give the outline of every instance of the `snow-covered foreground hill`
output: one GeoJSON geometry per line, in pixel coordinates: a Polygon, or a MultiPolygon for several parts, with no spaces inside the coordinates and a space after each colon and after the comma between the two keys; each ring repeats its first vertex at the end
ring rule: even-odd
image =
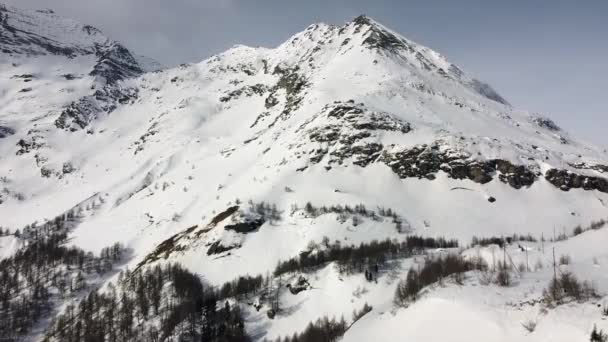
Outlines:
{"type": "MultiPolygon", "coordinates": [[[[361,272],[380,261],[369,258],[354,272],[345,272],[331,260],[270,280],[266,290],[274,286],[282,304],[279,309],[257,291],[237,300],[245,312],[245,330],[255,339],[272,339],[304,330],[309,322],[323,316],[349,316],[368,302],[374,309],[347,329],[345,340],[398,340],[402,338],[440,340],[557,340],[556,326],[562,340],[586,340],[595,324],[608,330],[597,306],[608,287],[601,270],[606,260],[606,231],[597,228],[559,243],[550,240],[608,216],[608,152],[575,139],[547,118],[515,109],[491,87],[471,77],[436,52],[407,39],[363,15],[341,26],[314,24],[274,49],[238,46],[199,63],[166,69],[135,54],[92,27],[61,18],[50,11],[25,11],[0,5],[0,226],[12,234],[30,225],[23,236],[0,236],[0,256],[7,261],[31,242],[31,232],[69,213],[69,245],[96,253],[118,242],[128,249],[128,258],[114,267],[140,269],[175,261],[217,288],[240,276],[273,274],[278,262],[328,249],[338,240],[342,247],[386,239],[403,241],[412,236],[457,239],[460,247],[447,250],[470,257],[467,247],[473,237],[528,235],[538,241],[529,244],[529,260],[542,260],[543,270],[513,271],[514,282],[507,287],[479,284],[477,271],[469,271],[462,286],[448,280],[441,286],[433,285],[407,309],[394,305],[393,296],[398,280],[405,277],[410,266],[423,264],[423,255],[401,252],[375,272],[376,281],[367,281],[361,272]],[[520,304],[539,300],[553,275],[548,259],[552,248],[574,260],[565,267],[596,286],[600,297],[547,309],[539,303],[520,304]],[[284,285],[289,281],[297,282],[301,271],[310,286],[293,296],[284,285]],[[522,328],[522,321],[539,321],[533,334],[522,328]],[[541,237],[548,240],[539,253],[541,237]]],[[[82,293],[57,301],[55,315],[63,310],[62,303],[78,300],[82,293]]],[[[97,285],[118,280],[116,275],[91,281],[97,285]]],[[[440,254],[435,247],[426,246],[425,253],[440,254]]]]}

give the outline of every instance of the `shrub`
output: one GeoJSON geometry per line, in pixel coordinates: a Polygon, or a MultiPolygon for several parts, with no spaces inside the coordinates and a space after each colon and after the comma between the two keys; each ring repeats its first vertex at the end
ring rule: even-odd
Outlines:
{"type": "Polygon", "coordinates": [[[333,318],[331,320],[327,317],[323,317],[315,322],[310,322],[305,330],[300,333],[296,333],[291,337],[287,336],[283,338],[277,338],[276,342],[305,342],[309,341],[322,342],[333,342],[338,340],[343,336],[347,329],[347,325],[343,317],[338,321],[333,318]]]}
{"type": "Polygon", "coordinates": [[[471,270],[478,269],[482,270],[486,268],[485,264],[465,260],[461,255],[450,254],[434,258],[428,257],[425,261],[424,266],[418,270],[412,268],[408,271],[406,279],[399,282],[396,290],[394,303],[402,306],[417,298],[419,292],[425,287],[433,283],[442,281],[446,277],[453,275],[456,281],[462,283],[463,279],[463,273],[471,270]]]}
{"type": "Polygon", "coordinates": [[[562,265],[569,265],[571,263],[571,259],[569,255],[561,255],[559,259],[559,264],[562,265]]]}
{"type": "Polygon", "coordinates": [[[597,297],[597,292],[591,284],[587,282],[580,282],[571,272],[562,272],[559,277],[552,279],[547,289],[545,289],[544,294],[545,300],[549,302],[554,302],[558,304],[562,303],[567,299],[571,299],[579,301],[585,300],[593,297],[597,297]]]}
{"type": "Polygon", "coordinates": [[[307,250],[303,252],[297,257],[284,261],[280,261],[274,272],[276,276],[286,273],[313,269],[329,262],[338,262],[341,271],[348,272],[356,271],[363,272],[365,268],[376,267],[376,265],[383,265],[388,259],[400,257],[408,257],[415,253],[419,253],[428,248],[453,248],[458,247],[458,240],[447,240],[441,237],[437,238],[426,238],[419,236],[408,236],[405,241],[400,242],[395,240],[388,239],[381,241],[374,240],[368,243],[362,243],[358,246],[352,245],[343,246],[337,242],[319,251],[320,246],[313,241],[309,245],[307,250]]]}
{"type": "Polygon", "coordinates": [[[537,325],[537,321],[532,319],[530,319],[523,322],[522,325],[527,331],[531,333],[535,330],[537,325]]]}
{"type": "Polygon", "coordinates": [[[527,267],[524,263],[520,263],[518,266],[518,271],[521,273],[523,273],[527,271],[527,267]]]}
{"type": "Polygon", "coordinates": [[[608,340],[608,335],[607,335],[601,330],[598,331],[596,326],[594,324],[594,327],[591,333],[590,337],[590,341],[593,342],[607,342],[608,340]]]}
{"type": "Polygon", "coordinates": [[[362,309],[358,311],[356,310],[353,311],[353,323],[356,322],[368,313],[372,311],[373,308],[366,302],[362,308],[362,309]]]}
{"type": "Polygon", "coordinates": [[[511,279],[510,268],[505,262],[503,263],[499,263],[499,266],[498,271],[496,275],[496,283],[500,286],[506,287],[511,285],[511,279]]]}

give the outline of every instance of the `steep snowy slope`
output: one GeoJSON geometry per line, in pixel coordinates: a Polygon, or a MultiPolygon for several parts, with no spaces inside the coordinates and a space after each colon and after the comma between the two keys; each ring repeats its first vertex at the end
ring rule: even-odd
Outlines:
{"type": "MultiPolygon", "coordinates": [[[[240,275],[270,273],[278,263],[308,250],[310,241],[338,240],[348,244],[387,238],[401,240],[412,234],[457,238],[468,243],[472,236],[526,234],[551,236],[556,228],[571,227],[608,216],[608,153],[578,141],[550,120],[515,109],[491,87],[471,77],[436,52],[407,39],[363,15],[342,26],[315,24],[273,49],[238,46],[199,63],[155,72],[145,72],[152,65],[94,29],[60,18],[48,11],[30,12],[0,6],[0,225],[13,231],[33,222],[45,222],[92,197],[72,235],[72,244],[95,252],[118,241],[132,249],[131,268],[167,261],[179,261],[216,286],[240,275]],[[366,209],[352,212],[344,208],[362,204],[366,209]]],[[[313,315],[300,313],[301,324],[281,327],[287,316],[261,328],[275,336],[303,328],[313,315]]],[[[324,276],[339,278],[329,268],[324,276]]]]}

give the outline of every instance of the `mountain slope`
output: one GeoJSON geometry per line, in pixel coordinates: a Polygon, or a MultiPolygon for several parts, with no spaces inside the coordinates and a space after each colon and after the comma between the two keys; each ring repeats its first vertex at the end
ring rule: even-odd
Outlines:
{"type": "MultiPolygon", "coordinates": [[[[273,270],[277,263],[309,250],[309,241],[339,241],[356,244],[387,238],[401,240],[412,234],[469,240],[474,236],[525,234],[552,236],[556,228],[573,227],[606,217],[608,201],[608,153],[578,141],[548,119],[512,108],[506,100],[489,86],[473,78],[434,51],[404,38],[364,15],[341,26],[315,24],[273,49],[238,46],[202,62],[149,73],[142,59],[93,28],[62,19],[49,12],[28,12],[1,6],[0,105],[0,225],[13,231],[26,225],[52,219],[91,197],[93,202],[81,209],[81,222],[71,233],[71,244],[96,252],[118,241],[132,250],[130,268],[177,260],[215,286],[244,274],[263,274],[273,270]],[[367,209],[350,211],[359,204],[367,209]]],[[[296,325],[286,316],[274,321],[258,317],[269,338],[286,333],[288,329],[303,329],[314,313],[300,310],[296,325]]],[[[330,309],[350,313],[351,304],[330,309]]],[[[328,268],[323,276],[340,278],[328,268]]]]}

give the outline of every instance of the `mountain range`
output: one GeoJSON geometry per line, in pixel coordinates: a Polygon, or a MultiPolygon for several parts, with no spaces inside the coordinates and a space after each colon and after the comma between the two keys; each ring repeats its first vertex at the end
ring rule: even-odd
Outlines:
{"type": "MultiPolygon", "coordinates": [[[[364,15],[342,25],[313,24],[275,48],[237,46],[200,62],[169,68],[135,53],[93,27],[60,17],[51,10],[31,11],[0,5],[0,226],[8,233],[0,238],[0,258],[11,261],[32,243],[32,232],[69,216],[66,244],[97,254],[117,242],[127,251],[113,274],[86,278],[91,287],[105,287],[118,279],[117,270],[140,270],[173,262],[198,275],[209,286],[218,288],[240,276],[276,273],[277,264],[303,256],[320,255],[339,246],[355,246],[388,239],[397,243],[418,237],[444,241],[423,247],[424,252],[370,264],[345,272],[332,258],[314,267],[283,274],[273,280],[281,310],[257,292],[228,300],[243,309],[245,330],[254,340],[273,339],[305,330],[316,318],[348,316],[368,302],[372,310],[347,328],[343,340],[395,340],[409,336],[414,340],[568,341],[585,340],[595,325],[608,329],[596,306],[607,305],[601,291],[608,290],[608,279],[600,269],[607,260],[608,233],[601,229],[608,210],[608,151],[576,139],[546,116],[513,108],[506,98],[431,49],[406,38],[364,15]],[[449,251],[470,259],[477,257],[491,266],[509,252],[515,280],[510,286],[488,285],[472,270],[463,285],[444,280],[443,286],[431,286],[420,299],[404,308],[394,303],[393,295],[410,268],[420,267],[432,257],[449,251]],[[553,247],[575,261],[558,266],[592,282],[600,294],[593,299],[547,308],[539,299],[554,274],[550,252],[553,247]],[[531,319],[539,325],[536,331],[521,327],[531,319]],[[470,242],[493,237],[501,238],[486,245],[470,242]],[[371,282],[367,275],[366,267],[376,268],[371,282]],[[516,269],[526,260],[526,272],[516,269]],[[582,233],[570,233],[577,225],[582,233]]],[[[87,296],[85,290],[54,300],[51,317],[64,311],[65,304],[87,296]]],[[[23,338],[61,340],[48,334],[50,323],[38,323],[23,338]]]]}

